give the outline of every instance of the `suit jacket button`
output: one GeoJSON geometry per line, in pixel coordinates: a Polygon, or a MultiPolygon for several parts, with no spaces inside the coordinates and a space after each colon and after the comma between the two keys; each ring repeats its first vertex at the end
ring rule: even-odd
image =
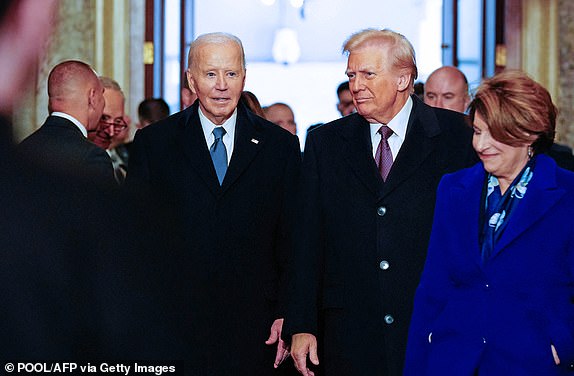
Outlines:
{"type": "Polygon", "coordinates": [[[387,270],[390,266],[389,262],[385,260],[384,260],[380,262],[380,266],[379,264],[381,270],[387,270]]]}
{"type": "Polygon", "coordinates": [[[393,323],[394,321],[394,317],[392,315],[388,314],[384,316],[384,319],[385,323],[389,325],[393,323]]]}
{"type": "Polygon", "coordinates": [[[385,215],[387,211],[386,207],[382,206],[377,208],[377,214],[382,217],[383,216],[385,215]]]}

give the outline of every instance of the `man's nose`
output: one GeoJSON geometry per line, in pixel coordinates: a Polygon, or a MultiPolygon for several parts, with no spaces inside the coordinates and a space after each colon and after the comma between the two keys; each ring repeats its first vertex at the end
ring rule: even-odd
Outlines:
{"type": "Polygon", "coordinates": [[[216,88],[220,90],[226,90],[228,86],[226,77],[224,76],[219,76],[216,82],[216,88]]]}
{"type": "Polygon", "coordinates": [[[110,137],[114,135],[114,125],[112,124],[105,128],[105,133],[110,136],[110,137]]]}

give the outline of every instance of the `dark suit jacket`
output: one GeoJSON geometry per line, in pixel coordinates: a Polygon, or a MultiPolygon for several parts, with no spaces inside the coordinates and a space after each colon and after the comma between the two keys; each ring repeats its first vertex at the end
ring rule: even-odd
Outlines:
{"type": "Polygon", "coordinates": [[[561,144],[553,143],[551,147],[546,153],[555,160],[556,164],[560,167],[574,172],[574,156],[570,147],[561,144]]]}
{"type": "Polygon", "coordinates": [[[169,359],[168,353],[158,357],[158,348],[167,344],[162,340],[160,344],[152,332],[163,331],[163,322],[151,304],[156,298],[144,286],[156,277],[154,271],[161,263],[150,261],[140,247],[133,246],[130,224],[134,221],[121,204],[127,201],[115,195],[71,174],[61,174],[18,159],[10,138],[10,124],[0,117],[0,255],[0,296],[3,303],[0,307],[0,359],[4,362],[16,359],[169,359]]]}
{"type": "Polygon", "coordinates": [[[373,159],[369,123],[359,115],[353,114],[320,127],[309,133],[305,150],[300,196],[302,200],[298,217],[297,239],[293,263],[293,293],[286,321],[288,333],[318,333],[318,321],[324,322],[324,333],[319,343],[324,353],[322,361],[328,375],[401,375],[414,293],[423,267],[432,221],[436,188],[442,175],[469,165],[476,160],[471,145],[471,132],[462,114],[429,107],[413,96],[413,107],[409,119],[406,138],[395,160],[386,182],[382,181],[373,159]]]}
{"type": "Polygon", "coordinates": [[[105,151],[87,139],[75,125],[67,119],[55,116],[49,116],[45,122],[38,130],[21,142],[17,151],[27,160],[32,163],[64,175],[76,176],[99,186],[108,187],[113,187],[115,183],[111,159],[105,151]]]}
{"type": "Polygon", "coordinates": [[[541,154],[536,162],[532,179],[523,198],[511,215],[507,227],[493,250],[493,256],[483,265],[479,245],[481,195],[485,181],[485,172],[481,163],[473,167],[445,177],[438,188],[437,207],[426,265],[416,294],[415,307],[410,333],[405,374],[414,376],[435,375],[473,376],[477,367],[483,375],[569,375],[574,361],[574,306],[573,302],[574,268],[574,174],[558,168],[553,160],[541,154]],[[554,364],[550,344],[555,346],[561,362],[560,368],[554,364]]]}
{"type": "Polygon", "coordinates": [[[297,138],[273,124],[251,113],[241,104],[238,108],[234,149],[223,184],[219,185],[200,122],[197,101],[193,106],[137,132],[130,157],[130,167],[126,183],[129,190],[145,189],[164,211],[163,216],[167,236],[157,251],[167,258],[178,258],[181,270],[167,272],[181,275],[180,300],[172,305],[182,309],[183,326],[178,328],[190,347],[181,354],[186,362],[186,371],[194,375],[273,374],[274,348],[265,345],[272,322],[282,315],[279,298],[290,246],[288,242],[292,229],[295,193],[300,163],[300,150],[297,138]]]}

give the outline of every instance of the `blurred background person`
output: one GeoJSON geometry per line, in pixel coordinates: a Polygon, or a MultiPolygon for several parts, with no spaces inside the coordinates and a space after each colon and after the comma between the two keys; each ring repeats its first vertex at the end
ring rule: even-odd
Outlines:
{"type": "Polygon", "coordinates": [[[190,106],[194,103],[197,98],[197,95],[190,89],[186,74],[184,73],[182,80],[181,97],[181,101],[182,109],[184,109],[190,106]]]}
{"type": "Polygon", "coordinates": [[[297,134],[297,126],[294,118],[294,114],[290,106],[284,103],[275,103],[271,105],[264,108],[263,109],[264,114],[266,119],[295,135],[297,134]]]}
{"type": "Polygon", "coordinates": [[[170,110],[168,105],[163,98],[149,98],[143,100],[138,106],[138,119],[139,121],[137,125],[138,129],[144,128],[149,125],[163,119],[167,118],[170,114],[170,110]]]}
{"type": "Polygon", "coordinates": [[[355,107],[353,101],[352,95],[349,86],[349,82],[345,81],[340,84],[337,89],[337,94],[338,98],[337,109],[340,112],[341,116],[346,116],[354,112],[355,112],[355,107]]]}
{"type": "Polygon", "coordinates": [[[424,102],[429,105],[434,107],[443,108],[464,113],[470,103],[470,99],[467,79],[463,72],[457,68],[452,66],[444,66],[437,69],[431,73],[424,84],[424,102]]]}
{"type": "Polygon", "coordinates": [[[558,167],[554,161],[543,153],[553,144],[557,111],[547,90],[520,71],[507,71],[485,80],[479,87],[469,109],[474,132],[473,145],[481,161],[473,167],[444,177],[438,189],[435,216],[426,264],[416,295],[414,312],[410,330],[405,375],[419,376],[426,375],[568,375],[574,360],[574,307],[572,296],[574,281],[574,223],[571,219],[574,208],[574,174],[558,167]]]}
{"type": "Polygon", "coordinates": [[[415,82],[413,86],[414,94],[422,101],[424,101],[424,83],[419,81],[417,82],[415,82]]]}
{"type": "Polygon", "coordinates": [[[119,84],[114,80],[108,77],[100,77],[100,80],[105,90],[104,91],[105,104],[101,118],[96,129],[89,132],[90,139],[108,153],[112,161],[115,179],[121,185],[126,177],[129,156],[127,150],[123,145],[132,141],[134,130],[130,128],[131,119],[125,113],[125,96],[119,84]]]}
{"type": "Polygon", "coordinates": [[[119,84],[114,80],[108,77],[99,77],[104,89],[105,106],[99,123],[96,129],[90,130],[88,136],[93,142],[104,150],[108,150],[114,147],[113,143],[117,145],[123,141],[127,136],[128,124],[130,120],[125,114],[125,96],[119,84]]]}
{"type": "Polygon", "coordinates": [[[100,185],[104,187],[113,182],[112,162],[106,152],[87,139],[88,132],[95,131],[98,127],[104,106],[104,89],[96,74],[90,66],[80,61],[71,60],[60,63],[53,68],[50,73],[47,86],[49,100],[48,105],[50,115],[42,126],[19,145],[18,152],[27,160],[63,174],[75,174],[94,184],[100,185]]]}
{"type": "Polygon", "coordinates": [[[263,110],[257,97],[252,92],[244,90],[241,95],[241,99],[244,104],[253,112],[259,116],[265,118],[265,115],[263,110]]]}

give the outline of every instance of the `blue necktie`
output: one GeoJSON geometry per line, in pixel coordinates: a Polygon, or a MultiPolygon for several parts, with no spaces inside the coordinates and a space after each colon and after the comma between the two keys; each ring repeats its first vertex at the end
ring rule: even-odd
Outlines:
{"type": "Polygon", "coordinates": [[[212,132],[215,138],[214,142],[210,148],[210,152],[216,172],[220,185],[222,184],[227,168],[227,153],[225,145],[223,142],[222,137],[226,132],[223,127],[216,127],[212,132]]]}

